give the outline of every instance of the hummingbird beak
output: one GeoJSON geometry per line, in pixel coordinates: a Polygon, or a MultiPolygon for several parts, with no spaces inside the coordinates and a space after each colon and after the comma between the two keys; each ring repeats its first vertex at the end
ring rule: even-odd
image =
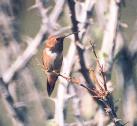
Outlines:
{"type": "Polygon", "coordinates": [[[63,38],[63,39],[73,34],[78,33],[81,31],[76,31],[78,32],[74,32],[67,35],[61,36],[63,37],[59,37],[59,38],[63,38]]]}

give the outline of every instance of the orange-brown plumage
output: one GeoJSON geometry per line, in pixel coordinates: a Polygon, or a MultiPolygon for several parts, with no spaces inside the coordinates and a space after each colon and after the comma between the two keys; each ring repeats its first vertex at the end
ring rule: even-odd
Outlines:
{"type": "Polygon", "coordinates": [[[57,43],[57,39],[56,36],[49,36],[46,44],[45,43],[45,48],[50,48],[55,47],[53,46],[57,43]]]}
{"type": "Polygon", "coordinates": [[[50,96],[55,86],[55,84],[58,78],[58,74],[55,73],[60,73],[61,65],[62,67],[63,55],[63,44],[64,38],[72,34],[74,33],[72,33],[66,36],[59,37],[53,36],[49,36],[46,42],[45,47],[43,51],[42,60],[44,68],[47,72],[47,91],[49,96],[50,96]]]}
{"type": "Polygon", "coordinates": [[[49,96],[50,96],[55,86],[55,84],[58,78],[58,75],[56,73],[58,73],[59,73],[62,65],[63,57],[63,41],[58,41],[56,37],[54,36],[50,36],[50,38],[49,36],[45,45],[45,47],[43,51],[42,61],[43,63],[44,69],[48,70],[47,71],[47,91],[49,96]],[[55,73],[53,72],[57,72],[55,73]]]}

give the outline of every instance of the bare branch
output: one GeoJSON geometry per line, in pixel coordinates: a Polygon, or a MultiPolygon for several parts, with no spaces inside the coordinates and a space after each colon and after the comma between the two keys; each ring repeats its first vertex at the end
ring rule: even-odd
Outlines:
{"type": "MultiPolygon", "coordinates": [[[[84,60],[84,56],[83,53],[84,55],[84,50],[82,50],[77,44],[76,46],[78,53],[80,61],[81,68],[81,72],[85,79],[88,85],[89,84],[92,88],[93,86],[93,85],[89,76],[88,71],[86,67],[86,65],[84,60]]],[[[72,29],[73,32],[78,31],[79,31],[78,26],[78,22],[76,18],[75,8],[75,4],[77,4],[73,1],[75,0],[68,0],[68,5],[70,10],[71,16],[71,21],[73,26],[72,29]]],[[[76,35],[75,33],[75,42],[78,43],[76,42],[81,42],[80,38],[77,33],[76,35]]]]}
{"type": "MultiPolygon", "coordinates": [[[[48,31],[52,28],[48,28],[50,27],[48,23],[49,22],[47,14],[48,10],[48,9],[45,8],[44,3],[40,0],[36,0],[36,5],[38,6],[35,6],[39,9],[42,19],[42,24],[40,29],[38,33],[35,38],[31,41],[28,43],[30,43],[23,53],[24,54],[21,54],[11,66],[2,76],[2,78],[5,83],[9,83],[12,80],[13,76],[23,68],[24,68],[31,58],[36,54],[37,50],[37,49],[43,40],[48,31]]],[[[54,11],[55,13],[51,12],[53,13],[52,14],[51,19],[54,15],[56,18],[54,19],[56,19],[55,22],[58,18],[57,17],[61,12],[61,10],[59,14],[58,11],[54,11]],[[57,14],[55,14],[56,12],[57,13],[57,14]]],[[[62,2],[62,7],[63,5],[63,0],[62,2]]],[[[57,7],[56,9],[58,9],[57,7]]]]}
{"type": "MultiPolygon", "coordinates": [[[[64,79],[61,79],[60,77],[60,83],[58,89],[57,99],[58,101],[56,105],[56,108],[55,117],[60,126],[64,126],[64,118],[63,111],[65,107],[66,100],[65,98],[67,91],[68,81],[64,79]]],[[[61,73],[65,73],[66,76],[69,76],[73,65],[75,62],[75,58],[76,52],[77,50],[75,45],[73,41],[75,41],[73,40],[72,39],[71,45],[70,45],[68,53],[64,60],[64,63],[63,64],[61,73]]],[[[90,0],[86,0],[89,1],[85,4],[83,4],[87,7],[89,7],[86,12],[85,14],[86,16],[82,16],[84,17],[86,17],[86,18],[84,18],[83,22],[81,22],[85,25],[82,26],[87,26],[86,23],[85,24],[84,23],[85,22],[87,21],[87,17],[87,13],[91,11],[93,7],[94,4],[90,4],[90,0]],[[91,8],[88,6],[92,5],[91,8]]],[[[72,19],[76,25],[75,28],[73,26],[72,31],[75,32],[79,31],[77,25],[78,22],[75,19],[75,17],[71,16],[72,19]]],[[[73,9],[73,14],[75,15],[74,5],[72,3],[72,8],[71,5],[69,7],[73,9]]],[[[78,34],[75,34],[75,40],[77,40],[77,39],[79,40],[78,34]]],[[[69,2],[71,1],[73,2],[75,1],[70,0],[70,1],[67,1],[69,2]]],[[[85,8],[84,11],[86,10],[85,8]]]]}

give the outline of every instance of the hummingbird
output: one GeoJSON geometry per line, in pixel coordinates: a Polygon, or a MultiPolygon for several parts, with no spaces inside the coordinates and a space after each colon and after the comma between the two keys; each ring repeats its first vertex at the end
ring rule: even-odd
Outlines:
{"type": "Polygon", "coordinates": [[[70,33],[70,34],[59,37],[54,35],[49,36],[45,44],[45,48],[44,48],[42,56],[42,60],[44,68],[47,72],[47,90],[49,97],[53,91],[53,90],[55,86],[55,84],[58,78],[59,74],[56,73],[60,73],[61,68],[63,59],[63,46],[64,38],[65,38],[73,34],[78,33],[76,32],[72,32],[74,33],[70,33]]]}

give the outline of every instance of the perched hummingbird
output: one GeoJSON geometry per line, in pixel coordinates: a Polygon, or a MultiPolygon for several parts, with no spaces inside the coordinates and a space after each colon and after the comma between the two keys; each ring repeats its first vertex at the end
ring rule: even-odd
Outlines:
{"type": "Polygon", "coordinates": [[[55,84],[58,78],[58,74],[55,73],[60,73],[61,68],[63,59],[63,46],[64,38],[66,38],[66,37],[75,33],[77,33],[75,32],[73,33],[71,33],[65,36],[65,35],[60,37],[54,36],[49,36],[46,42],[45,47],[43,51],[42,59],[43,65],[45,70],[47,70],[47,91],[49,96],[50,96],[55,86],[55,84]]]}

